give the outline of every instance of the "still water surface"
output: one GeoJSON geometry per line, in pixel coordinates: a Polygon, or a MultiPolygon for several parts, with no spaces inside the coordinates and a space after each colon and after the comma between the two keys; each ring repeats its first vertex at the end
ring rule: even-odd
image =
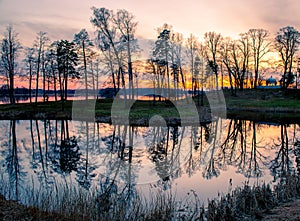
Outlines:
{"type": "Polygon", "coordinates": [[[0,121],[0,145],[1,181],[9,183],[8,187],[0,189],[7,197],[21,200],[27,189],[33,188],[42,190],[48,186],[55,185],[61,183],[88,190],[97,189],[104,183],[112,183],[116,186],[130,186],[132,193],[139,191],[146,195],[152,191],[172,191],[180,198],[184,198],[191,190],[195,191],[203,203],[209,198],[215,197],[220,193],[227,193],[229,189],[247,182],[251,184],[272,183],[281,177],[300,169],[300,157],[298,147],[294,145],[300,137],[300,129],[298,124],[271,124],[240,120],[218,119],[214,122],[197,127],[188,126],[184,127],[138,127],[87,122],[60,120],[48,120],[0,121]]]}

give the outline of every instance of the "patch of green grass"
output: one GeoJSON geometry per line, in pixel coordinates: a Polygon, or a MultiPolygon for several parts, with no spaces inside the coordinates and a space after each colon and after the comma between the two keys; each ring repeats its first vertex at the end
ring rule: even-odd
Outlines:
{"type": "Polygon", "coordinates": [[[300,100],[290,99],[274,99],[266,100],[246,99],[231,99],[233,100],[227,99],[226,101],[226,105],[231,106],[236,106],[245,108],[248,107],[260,107],[258,108],[267,107],[265,108],[274,107],[284,107],[296,109],[296,108],[300,108],[300,100]]]}
{"type": "MultiPolygon", "coordinates": [[[[250,90],[246,90],[242,92],[239,92],[237,96],[232,96],[226,90],[224,93],[226,101],[226,105],[228,108],[243,109],[252,108],[250,109],[274,108],[278,109],[283,108],[283,111],[294,110],[300,109],[300,100],[295,98],[296,94],[295,92],[293,96],[287,96],[281,91],[270,91],[250,90]]],[[[180,117],[178,111],[172,102],[168,101],[156,101],[155,103],[152,101],[135,101],[132,107],[125,107],[118,110],[121,115],[130,108],[130,117],[135,119],[140,118],[150,118],[154,115],[159,115],[163,117],[178,118],[180,117]]],[[[34,113],[39,112],[57,112],[62,111],[62,101],[53,102],[46,102],[19,104],[12,106],[9,104],[0,105],[0,112],[4,117],[6,112],[10,114],[16,111],[29,112],[34,113]]],[[[114,100],[111,98],[108,99],[94,100],[89,100],[88,102],[94,105],[84,105],[85,100],[79,101],[73,101],[81,104],[77,107],[71,100],[64,101],[63,105],[65,112],[71,113],[74,108],[82,108],[87,113],[91,113],[95,112],[96,116],[111,116],[111,109],[114,100]]],[[[194,114],[192,110],[184,110],[185,117],[194,114]]],[[[198,105],[198,101],[201,103],[201,99],[198,100],[198,97],[194,97],[193,99],[196,106],[198,105]]],[[[208,106],[209,103],[205,95],[204,98],[204,106],[208,106]]]]}

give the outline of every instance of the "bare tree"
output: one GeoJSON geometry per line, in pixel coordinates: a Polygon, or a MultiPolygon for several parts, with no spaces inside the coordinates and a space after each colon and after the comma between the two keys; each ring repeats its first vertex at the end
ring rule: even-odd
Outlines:
{"type": "MultiPolygon", "coordinates": [[[[57,83],[58,73],[57,52],[56,47],[57,42],[53,42],[50,46],[50,47],[46,54],[46,59],[48,64],[47,68],[49,81],[51,78],[54,91],[54,97],[56,102],[57,100],[57,83]]],[[[49,88],[49,84],[48,82],[48,86],[49,88]]]]}
{"type": "Polygon", "coordinates": [[[200,44],[197,39],[193,34],[190,34],[189,38],[186,41],[186,52],[189,68],[192,76],[192,89],[195,97],[196,94],[197,86],[197,80],[196,82],[197,77],[195,71],[195,62],[198,52],[200,45],[200,44]]]}
{"type": "Polygon", "coordinates": [[[228,73],[231,89],[232,95],[236,95],[236,89],[238,88],[243,91],[246,75],[248,73],[249,61],[250,50],[249,49],[249,42],[246,34],[241,34],[241,38],[238,40],[233,40],[230,38],[224,38],[220,48],[220,57],[225,65],[228,73]]]}
{"type": "Polygon", "coordinates": [[[37,103],[38,94],[39,88],[39,81],[40,71],[42,68],[43,72],[43,78],[44,76],[44,68],[45,58],[44,60],[45,52],[45,45],[47,41],[49,41],[48,37],[46,36],[46,32],[40,32],[38,33],[34,43],[34,47],[36,55],[35,59],[36,65],[36,86],[35,99],[35,103],[37,103]]]}
{"type": "Polygon", "coordinates": [[[85,92],[86,100],[88,99],[88,80],[87,63],[87,56],[90,56],[86,54],[88,53],[91,54],[89,48],[92,44],[89,38],[87,31],[84,29],[82,29],[79,33],[75,34],[73,42],[74,41],[80,48],[80,50],[82,50],[80,54],[82,54],[84,69],[85,87],[86,93],[85,92]]]}
{"type": "Polygon", "coordinates": [[[294,28],[295,27],[288,26],[286,27],[281,28],[277,34],[275,41],[275,46],[279,53],[283,64],[283,71],[282,84],[283,88],[287,88],[290,82],[288,76],[292,74],[292,70],[295,53],[298,49],[300,42],[300,35],[299,31],[294,28]]]}
{"type": "Polygon", "coordinates": [[[227,37],[229,38],[224,38],[224,39],[220,47],[220,57],[226,68],[228,73],[229,81],[232,95],[236,95],[237,81],[237,74],[239,71],[239,66],[236,67],[237,62],[236,57],[237,59],[236,49],[234,41],[231,38],[227,37]]]}
{"type": "Polygon", "coordinates": [[[246,88],[248,85],[248,80],[249,66],[250,52],[251,54],[250,47],[250,41],[249,36],[245,33],[241,33],[240,36],[238,47],[241,53],[240,54],[241,61],[241,65],[240,84],[240,89],[243,90],[245,82],[246,79],[246,88]]]}
{"type": "Polygon", "coordinates": [[[127,63],[129,82],[129,91],[130,89],[129,95],[131,94],[132,100],[134,96],[133,76],[132,61],[132,52],[136,51],[137,47],[138,48],[135,37],[134,36],[138,22],[134,21],[134,15],[129,12],[123,9],[122,10],[118,10],[115,16],[114,17],[114,21],[117,27],[121,34],[121,41],[125,43],[126,44],[127,58],[127,63]]]}
{"type": "Polygon", "coordinates": [[[216,88],[218,91],[218,69],[219,71],[218,64],[218,53],[222,39],[222,38],[221,34],[218,34],[214,32],[207,32],[209,33],[205,33],[204,37],[205,41],[206,51],[206,55],[208,62],[209,65],[215,75],[216,79],[216,88]]]}
{"type": "Polygon", "coordinates": [[[248,31],[248,35],[250,39],[254,65],[254,71],[255,75],[254,78],[253,87],[256,88],[258,84],[259,74],[259,70],[261,63],[263,57],[269,52],[270,52],[270,47],[271,43],[268,39],[269,37],[269,33],[267,30],[263,29],[251,29],[248,31]]]}
{"type": "Polygon", "coordinates": [[[99,86],[99,76],[101,72],[100,69],[100,59],[98,58],[97,57],[95,63],[94,61],[95,65],[96,81],[96,97],[98,100],[99,86]]]}
{"type": "Polygon", "coordinates": [[[32,83],[33,77],[34,61],[34,56],[33,58],[34,53],[34,49],[32,48],[27,48],[26,51],[26,57],[24,61],[25,61],[27,72],[28,70],[29,80],[29,84],[28,88],[29,90],[29,94],[30,104],[32,101],[32,83]]]}
{"type": "Polygon", "coordinates": [[[178,90],[177,90],[180,86],[180,82],[187,96],[185,81],[185,77],[183,73],[183,67],[182,67],[184,62],[183,55],[183,45],[184,41],[183,36],[181,33],[174,32],[176,33],[173,33],[170,40],[171,40],[171,66],[173,78],[173,84],[175,91],[175,99],[177,99],[178,95],[178,90]]]}
{"type": "Polygon", "coordinates": [[[17,37],[19,35],[14,31],[12,26],[8,26],[5,34],[3,40],[2,38],[1,51],[1,62],[7,77],[9,85],[9,94],[11,106],[15,104],[14,87],[14,81],[16,73],[15,72],[16,67],[17,63],[16,60],[18,53],[21,48],[20,42],[19,41],[17,37]]]}
{"type": "MultiPolygon", "coordinates": [[[[125,106],[126,104],[126,96],[127,98],[125,87],[125,81],[123,69],[123,64],[121,56],[122,48],[122,46],[120,49],[120,44],[119,40],[116,39],[116,30],[117,28],[113,20],[113,11],[109,10],[105,8],[98,8],[92,7],[93,12],[93,16],[90,21],[98,30],[98,38],[103,44],[103,49],[108,50],[113,53],[115,58],[118,65],[118,90],[119,88],[119,82],[120,76],[122,79],[122,84],[124,91],[124,96],[125,106]]],[[[110,56],[112,56],[111,53],[110,56]]]]}
{"type": "MultiPolygon", "coordinates": [[[[146,64],[144,68],[145,72],[147,73],[151,73],[151,75],[150,80],[152,81],[154,90],[153,99],[153,105],[155,105],[156,99],[156,91],[159,92],[161,92],[161,87],[163,82],[162,79],[161,72],[161,68],[158,62],[154,59],[148,59],[146,64]]],[[[159,96],[159,101],[161,101],[161,96],[159,96]]]]}
{"type": "Polygon", "coordinates": [[[102,36],[100,32],[98,32],[98,36],[96,40],[97,45],[100,50],[101,50],[102,60],[105,66],[111,74],[112,85],[114,90],[114,95],[116,95],[119,89],[119,79],[117,79],[117,73],[115,73],[116,68],[117,64],[116,65],[115,59],[112,52],[111,48],[107,42],[106,43],[105,37],[102,36]]]}

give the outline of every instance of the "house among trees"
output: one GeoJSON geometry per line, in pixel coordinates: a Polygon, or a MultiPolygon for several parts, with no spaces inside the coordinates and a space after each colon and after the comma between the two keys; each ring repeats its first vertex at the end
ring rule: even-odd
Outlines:
{"type": "Polygon", "coordinates": [[[271,76],[271,77],[266,80],[266,86],[276,86],[277,84],[277,80],[275,79],[271,76]]]}
{"type": "Polygon", "coordinates": [[[266,85],[264,86],[259,86],[256,88],[261,89],[273,89],[278,88],[278,89],[282,87],[282,84],[281,86],[280,81],[278,81],[274,78],[272,76],[266,80],[266,85]]]}

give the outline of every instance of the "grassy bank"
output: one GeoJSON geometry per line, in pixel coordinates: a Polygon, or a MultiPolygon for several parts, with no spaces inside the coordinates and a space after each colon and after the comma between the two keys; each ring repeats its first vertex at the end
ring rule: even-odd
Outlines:
{"type": "MultiPolygon", "coordinates": [[[[299,119],[300,115],[300,96],[298,91],[286,92],[279,90],[249,90],[239,91],[236,96],[232,96],[229,90],[225,90],[224,93],[228,117],[262,121],[288,121],[289,119],[293,121],[299,119]]],[[[37,104],[17,104],[13,107],[8,104],[0,105],[0,119],[71,119],[73,110],[86,113],[95,113],[96,121],[107,123],[111,122],[111,110],[113,99],[104,99],[96,101],[89,100],[85,105],[85,101],[73,101],[81,104],[74,106],[72,101],[65,101],[62,105],[62,101],[54,102],[41,102],[37,104]]],[[[130,119],[132,124],[143,125],[147,125],[150,118],[155,115],[159,115],[165,118],[168,124],[180,124],[180,115],[172,102],[168,101],[155,102],[151,101],[135,101],[130,110],[130,119]]],[[[200,122],[210,122],[210,114],[209,103],[206,97],[204,97],[204,107],[198,105],[199,100],[196,96],[194,102],[198,109],[200,122]]],[[[125,107],[117,111],[124,113],[129,107],[125,107]]],[[[189,115],[189,109],[184,115],[189,115]]]]}
{"type": "Polygon", "coordinates": [[[229,91],[224,91],[224,95],[226,100],[227,107],[254,108],[284,108],[290,108],[291,110],[300,109],[300,91],[294,90],[283,91],[279,89],[267,89],[263,90],[262,89],[258,90],[250,90],[238,91],[236,96],[231,96],[229,91]]]}

